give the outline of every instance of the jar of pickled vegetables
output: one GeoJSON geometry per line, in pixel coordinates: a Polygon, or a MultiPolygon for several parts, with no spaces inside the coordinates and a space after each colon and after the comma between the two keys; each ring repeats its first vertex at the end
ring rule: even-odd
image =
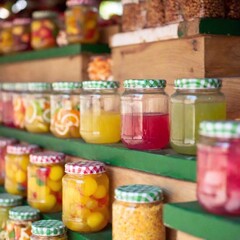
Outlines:
{"type": "Polygon", "coordinates": [[[29,93],[26,95],[25,104],[26,111],[25,114],[25,127],[29,132],[38,133],[44,133],[49,132],[50,124],[50,100],[51,84],[49,83],[29,83],[28,85],[28,89],[29,93]]]}
{"type": "Polygon", "coordinates": [[[163,193],[160,187],[155,186],[143,185],[130,185],[126,186],[121,186],[115,189],[115,200],[113,204],[113,208],[112,231],[113,240],[121,240],[126,239],[137,240],[141,239],[148,240],[165,240],[165,230],[163,221],[162,217],[163,203],[163,193]]]}
{"type": "Polygon", "coordinates": [[[154,80],[150,79],[146,80],[136,79],[124,80],[124,85],[125,91],[121,98],[122,127],[121,135],[122,141],[129,149],[150,150],[154,150],[166,147],[169,143],[169,124],[168,101],[168,97],[164,90],[166,84],[166,80],[154,80]]]}
{"type": "Polygon", "coordinates": [[[207,79],[179,79],[175,81],[176,93],[171,96],[170,105],[170,124],[171,128],[170,132],[170,140],[172,148],[177,152],[182,154],[195,155],[196,153],[196,144],[199,138],[199,126],[200,122],[207,120],[226,120],[226,100],[224,96],[221,92],[222,81],[218,79],[207,79]]]}
{"type": "Polygon", "coordinates": [[[120,119],[120,97],[117,91],[119,86],[118,82],[112,81],[84,81],[83,84],[83,88],[84,90],[80,97],[80,132],[81,136],[86,142],[91,143],[99,144],[116,143],[120,141],[120,130],[121,126],[120,119]]]}
{"type": "Polygon", "coordinates": [[[33,207],[38,209],[42,212],[54,212],[61,211],[62,207],[62,178],[64,174],[65,155],[62,153],[48,151],[42,152],[34,153],[30,155],[30,164],[28,168],[28,203],[33,207]]]}
{"type": "Polygon", "coordinates": [[[81,82],[57,82],[52,84],[53,90],[54,91],[51,97],[51,126],[50,128],[52,133],[56,136],[62,138],[80,138],[79,127],[80,129],[80,110],[79,112],[80,104],[80,97],[79,97],[81,90],[82,85],[81,82]]]}
{"type": "Polygon", "coordinates": [[[56,46],[56,38],[59,30],[58,25],[58,17],[56,13],[51,11],[37,11],[33,13],[33,19],[31,25],[31,30],[32,34],[31,39],[31,45],[33,49],[44,49],[56,46]]]}
{"type": "Polygon", "coordinates": [[[32,207],[26,206],[18,206],[20,207],[15,207],[9,210],[9,219],[7,222],[7,240],[30,240],[31,234],[32,236],[31,230],[31,226],[33,222],[38,220],[39,218],[40,220],[40,214],[39,210],[31,208],[32,207]]]}
{"type": "Polygon", "coordinates": [[[68,8],[65,13],[65,20],[67,36],[69,42],[72,43],[96,43],[99,37],[98,22],[98,16],[99,18],[98,11],[96,5],[93,0],[68,0],[67,3],[68,8]]]}
{"type": "Polygon", "coordinates": [[[13,43],[12,26],[12,22],[8,21],[3,21],[1,24],[0,37],[0,41],[1,51],[3,54],[7,54],[13,51],[13,43]]]}
{"type": "Polygon", "coordinates": [[[29,155],[34,152],[39,151],[39,149],[37,145],[36,145],[15,144],[17,145],[11,145],[7,146],[7,153],[5,159],[5,169],[6,173],[5,180],[5,188],[8,193],[24,196],[26,196],[27,190],[27,169],[29,162],[29,155]]]}
{"type": "Polygon", "coordinates": [[[67,173],[63,178],[63,216],[62,218],[65,225],[71,230],[79,232],[95,232],[99,231],[104,228],[107,224],[109,219],[109,181],[104,164],[100,162],[92,161],[80,161],[76,162],[65,164],[65,172],[67,173]]]}

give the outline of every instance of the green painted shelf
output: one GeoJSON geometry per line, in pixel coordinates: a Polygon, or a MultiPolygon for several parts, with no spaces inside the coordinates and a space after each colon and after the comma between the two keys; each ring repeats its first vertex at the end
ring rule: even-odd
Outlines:
{"type": "Polygon", "coordinates": [[[126,148],[121,144],[104,145],[88,144],[82,141],[83,140],[61,139],[57,138],[50,134],[35,134],[20,130],[0,126],[0,136],[11,137],[31,143],[37,144],[42,147],[62,152],[66,154],[91,160],[96,160],[104,162],[109,165],[114,166],[132,169],[154,174],[188,181],[195,182],[196,178],[196,164],[195,157],[190,156],[178,155],[170,149],[159,151],[155,151],[147,152],[130,150],[126,148]]]}
{"type": "Polygon", "coordinates": [[[196,237],[208,240],[240,240],[240,217],[227,217],[215,215],[211,214],[207,212],[196,202],[184,202],[186,203],[181,203],[165,204],[164,209],[164,222],[166,226],[189,234],[196,237]]]}

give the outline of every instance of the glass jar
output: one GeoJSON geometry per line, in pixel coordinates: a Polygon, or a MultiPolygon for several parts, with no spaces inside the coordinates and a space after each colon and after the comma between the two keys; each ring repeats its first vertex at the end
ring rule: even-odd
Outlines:
{"type": "Polygon", "coordinates": [[[12,26],[12,22],[8,21],[3,21],[1,24],[0,39],[1,51],[3,54],[7,54],[12,52],[13,50],[13,43],[12,26]]]}
{"type": "Polygon", "coordinates": [[[33,222],[38,220],[39,218],[40,220],[40,212],[36,209],[34,209],[28,206],[21,206],[19,207],[15,207],[9,210],[9,219],[7,222],[7,240],[30,240],[31,234],[32,236],[31,230],[31,226],[33,222]]]}
{"type": "Polygon", "coordinates": [[[50,128],[52,133],[56,136],[62,138],[80,138],[79,127],[80,129],[80,99],[79,97],[81,90],[82,85],[81,82],[57,82],[52,84],[53,90],[54,91],[51,97],[51,126],[50,128]]]}
{"type": "Polygon", "coordinates": [[[44,133],[49,132],[50,124],[50,100],[51,84],[49,83],[29,83],[28,85],[28,89],[29,93],[26,95],[25,106],[26,104],[25,121],[25,127],[29,132],[38,133],[44,133]]]}
{"type": "Polygon", "coordinates": [[[165,12],[165,22],[166,24],[179,22],[183,20],[181,8],[181,4],[182,0],[164,0],[165,12]]]}
{"type": "Polygon", "coordinates": [[[62,218],[65,225],[71,230],[79,232],[96,232],[101,230],[108,224],[109,216],[109,181],[104,164],[100,162],[90,161],[79,161],[77,162],[69,163],[65,165],[65,172],[67,173],[63,178],[63,214],[62,218]]]}
{"type": "Polygon", "coordinates": [[[4,84],[0,83],[0,123],[1,125],[3,121],[2,117],[3,119],[3,100],[2,91],[3,93],[2,86],[4,84]]]}
{"type": "Polygon", "coordinates": [[[58,220],[39,220],[41,221],[34,222],[32,225],[32,233],[31,240],[67,240],[66,229],[62,222],[58,220]]]}
{"type": "Polygon", "coordinates": [[[29,155],[34,152],[39,151],[39,150],[38,146],[34,145],[17,144],[15,145],[11,145],[7,146],[7,153],[5,159],[5,170],[6,174],[5,179],[5,188],[8,193],[24,196],[26,196],[27,190],[27,169],[29,162],[29,155]]]}
{"type": "Polygon", "coordinates": [[[152,240],[165,240],[165,229],[162,217],[163,205],[163,193],[160,187],[155,186],[143,185],[129,185],[127,186],[121,186],[115,189],[115,200],[113,204],[112,215],[113,213],[112,226],[112,232],[113,240],[121,240],[126,239],[137,240],[141,239],[152,240]]]}
{"type": "Polygon", "coordinates": [[[177,152],[182,154],[195,155],[196,153],[196,144],[199,138],[199,133],[198,135],[200,121],[209,120],[226,120],[226,101],[224,95],[220,91],[222,85],[222,81],[218,79],[179,79],[175,81],[176,93],[171,96],[170,105],[170,128],[171,126],[170,140],[172,148],[177,152]]]}
{"type": "Polygon", "coordinates": [[[169,143],[169,125],[168,102],[168,97],[164,90],[166,84],[166,80],[144,80],[137,79],[133,80],[125,80],[124,85],[125,91],[121,98],[122,129],[121,134],[122,141],[129,149],[150,150],[154,150],[166,147],[169,143]]]}
{"type": "Polygon", "coordinates": [[[30,164],[28,167],[28,203],[33,207],[38,209],[42,212],[56,212],[61,211],[62,207],[62,178],[64,174],[65,155],[62,153],[48,151],[42,152],[34,153],[30,155],[30,164]]]}
{"type": "Polygon", "coordinates": [[[57,45],[56,42],[56,38],[59,30],[58,25],[58,17],[56,13],[51,11],[37,11],[33,13],[33,19],[31,25],[31,34],[32,32],[31,41],[31,45],[33,49],[44,49],[53,47],[57,45]]]}

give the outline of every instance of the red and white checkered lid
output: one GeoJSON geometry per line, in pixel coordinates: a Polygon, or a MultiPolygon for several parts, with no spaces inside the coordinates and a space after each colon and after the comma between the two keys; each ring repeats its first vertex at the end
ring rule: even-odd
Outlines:
{"type": "Polygon", "coordinates": [[[75,162],[67,163],[65,166],[65,172],[71,174],[87,175],[90,174],[97,174],[106,172],[105,164],[97,161],[77,161],[79,162],[75,162]]]}
{"type": "Polygon", "coordinates": [[[16,144],[17,142],[17,140],[15,139],[6,138],[0,137],[0,147],[6,147],[8,145],[16,144]]]}
{"type": "Polygon", "coordinates": [[[40,151],[39,147],[37,145],[29,144],[14,144],[16,145],[11,145],[7,146],[7,153],[10,154],[21,155],[34,153],[35,152],[40,151]]]}
{"type": "Polygon", "coordinates": [[[63,153],[51,151],[46,151],[44,152],[40,152],[34,153],[30,155],[30,161],[31,163],[40,164],[51,164],[64,163],[65,161],[65,155],[63,153]]]}

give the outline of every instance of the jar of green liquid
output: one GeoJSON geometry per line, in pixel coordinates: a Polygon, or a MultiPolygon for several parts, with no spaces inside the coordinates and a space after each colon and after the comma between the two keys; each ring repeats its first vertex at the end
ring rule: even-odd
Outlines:
{"type": "Polygon", "coordinates": [[[171,96],[170,105],[170,119],[171,131],[170,140],[172,148],[177,152],[183,154],[192,155],[196,155],[196,144],[199,138],[198,134],[200,122],[207,120],[226,120],[226,101],[224,95],[220,90],[222,85],[222,81],[218,79],[210,78],[212,79],[207,78],[205,79],[176,79],[175,84],[176,92],[171,96]]]}

